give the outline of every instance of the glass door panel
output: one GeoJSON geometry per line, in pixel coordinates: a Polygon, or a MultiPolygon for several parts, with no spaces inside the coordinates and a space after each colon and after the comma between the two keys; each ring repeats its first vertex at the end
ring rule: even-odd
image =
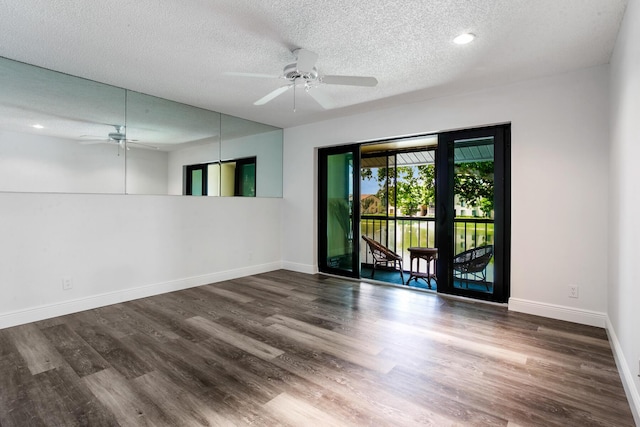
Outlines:
{"type": "Polygon", "coordinates": [[[494,137],[480,138],[454,141],[453,156],[454,190],[454,225],[453,280],[452,284],[455,289],[470,289],[477,292],[492,294],[494,290],[494,261],[493,257],[494,239],[494,165],[494,137]]]}
{"type": "Polygon", "coordinates": [[[353,155],[349,153],[329,155],[327,159],[328,176],[327,191],[327,265],[333,268],[348,270],[352,269],[353,246],[352,213],[353,187],[351,183],[353,176],[353,155]]]}
{"type": "Polygon", "coordinates": [[[255,163],[247,163],[239,164],[237,170],[239,177],[237,181],[238,189],[236,192],[236,196],[254,197],[256,196],[256,167],[255,163]]]}
{"type": "MultiPolygon", "coordinates": [[[[408,271],[411,266],[409,247],[435,248],[435,150],[433,144],[427,144],[432,138],[422,138],[423,145],[413,144],[407,148],[401,146],[397,140],[394,144],[385,143],[369,145],[362,150],[360,175],[361,227],[362,235],[374,240],[399,255],[402,259],[403,269],[408,271]]],[[[388,271],[386,275],[380,275],[382,281],[403,285],[402,275],[395,274],[398,265],[381,266],[388,271]]],[[[373,270],[374,260],[370,250],[363,245],[361,249],[361,264],[363,271],[373,270]]],[[[427,266],[424,262],[416,265],[416,273],[427,273],[427,266]]],[[[410,282],[410,286],[428,287],[425,281],[417,281],[410,282]]],[[[374,272],[367,275],[372,278],[374,272]]]]}
{"type": "Polygon", "coordinates": [[[191,165],[186,167],[186,172],[185,195],[200,196],[207,195],[207,165],[191,165]]]}
{"type": "Polygon", "coordinates": [[[438,291],[453,294],[506,303],[509,295],[510,211],[510,191],[509,180],[510,170],[509,153],[510,129],[509,125],[498,126],[441,134],[439,144],[440,155],[438,160],[437,199],[438,214],[436,236],[439,256],[438,263],[438,291]]]}
{"type": "MultiPolygon", "coordinates": [[[[395,224],[393,219],[395,202],[393,198],[394,193],[393,176],[392,172],[395,167],[395,155],[371,155],[361,157],[360,182],[360,230],[362,234],[395,251],[395,224]]],[[[361,263],[370,268],[373,264],[373,258],[366,245],[361,245],[360,257],[361,263]]]]}
{"type": "Polygon", "coordinates": [[[321,271],[353,277],[359,277],[358,253],[359,249],[359,231],[358,216],[354,208],[359,209],[359,183],[356,179],[355,171],[359,171],[357,147],[352,149],[340,147],[336,150],[321,150],[320,155],[319,210],[319,241],[320,245],[319,266],[321,271]]]}

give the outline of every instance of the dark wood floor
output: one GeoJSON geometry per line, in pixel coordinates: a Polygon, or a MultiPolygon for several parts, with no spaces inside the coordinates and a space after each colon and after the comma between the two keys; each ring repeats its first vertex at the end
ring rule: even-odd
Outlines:
{"type": "Polygon", "coordinates": [[[277,271],[106,307],[7,329],[0,330],[0,426],[147,425],[159,426],[238,425],[276,426],[384,425],[613,426],[633,426],[633,420],[604,330],[509,312],[505,308],[443,298],[433,294],[282,271],[277,271]]]}

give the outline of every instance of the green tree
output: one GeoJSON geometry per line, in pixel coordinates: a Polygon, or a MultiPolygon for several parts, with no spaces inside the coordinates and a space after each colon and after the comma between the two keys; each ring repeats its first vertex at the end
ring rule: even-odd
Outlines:
{"type": "Polygon", "coordinates": [[[484,197],[480,199],[479,206],[483,213],[485,217],[490,217],[494,206],[494,202],[493,199],[488,199],[484,197]]]}
{"type": "MultiPolygon", "coordinates": [[[[393,168],[362,168],[361,173],[362,179],[375,180],[380,184],[376,195],[380,201],[378,212],[385,213],[387,205],[395,203],[397,208],[401,210],[403,215],[412,216],[423,206],[435,206],[435,164],[430,164],[412,166],[400,166],[393,168]]],[[[471,206],[479,207],[485,216],[489,216],[494,208],[494,165],[493,161],[462,163],[455,165],[454,190],[461,201],[471,206]]]]}
{"type": "Polygon", "coordinates": [[[475,206],[480,207],[485,216],[489,216],[494,207],[494,165],[493,161],[485,161],[481,162],[473,162],[456,164],[454,178],[454,191],[461,201],[471,206],[475,206]]]}
{"type": "Polygon", "coordinates": [[[379,185],[376,195],[381,201],[381,213],[385,212],[386,206],[395,202],[397,208],[401,211],[403,215],[412,216],[416,214],[421,206],[433,206],[435,199],[435,168],[433,164],[428,165],[408,166],[400,166],[393,168],[378,168],[374,179],[374,171],[370,168],[363,168],[361,172],[361,177],[368,180],[376,179],[379,185]]]}
{"type": "Polygon", "coordinates": [[[423,192],[416,172],[413,167],[404,166],[396,167],[396,205],[403,215],[412,216],[417,212],[420,206],[423,192]]]}
{"type": "Polygon", "coordinates": [[[417,166],[418,172],[423,188],[421,194],[421,205],[430,206],[435,206],[435,164],[429,164],[427,165],[421,165],[417,166]]]}

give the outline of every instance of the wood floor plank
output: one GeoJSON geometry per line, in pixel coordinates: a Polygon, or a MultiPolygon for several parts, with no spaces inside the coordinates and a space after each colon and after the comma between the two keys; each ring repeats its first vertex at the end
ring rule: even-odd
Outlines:
{"type": "Polygon", "coordinates": [[[65,363],[63,359],[51,343],[34,324],[30,324],[9,328],[7,331],[15,347],[25,361],[29,370],[33,375],[61,366],[65,363]]]}
{"type": "MultiPolygon", "coordinates": [[[[380,375],[372,371],[364,369],[358,369],[357,365],[351,366],[330,355],[320,354],[291,353],[287,352],[272,361],[277,366],[298,376],[315,385],[312,389],[316,395],[321,393],[333,402],[338,402],[341,408],[360,407],[371,420],[361,417],[360,425],[392,425],[407,426],[420,425],[433,426],[456,425],[455,421],[439,412],[439,408],[430,408],[420,404],[415,404],[402,396],[398,397],[379,386],[380,375]]],[[[331,412],[339,415],[339,410],[334,407],[331,412]]],[[[357,410],[351,408],[348,412],[352,413],[357,410]]],[[[349,418],[345,416],[340,418],[349,418]]]]}
{"type": "Polygon", "coordinates": [[[170,308],[163,304],[159,304],[156,299],[146,298],[147,299],[132,301],[129,305],[138,312],[144,313],[145,316],[153,320],[158,324],[182,338],[194,342],[202,341],[208,338],[208,334],[202,332],[185,321],[188,318],[195,316],[192,314],[187,314],[178,310],[170,308]]]}
{"type": "Polygon", "coordinates": [[[168,378],[159,372],[155,371],[139,377],[133,380],[137,385],[139,390],[143,390],[156,405],[165,409],[168,413],[173,414],[175,422],[177,426],[210,426],[235,425],[237,422],[213,410],[208,403],[187,391],[176,392],[179,387],[168,378]]]}
{"type": "Polygon", "coordinates": [[[490,345],[463,339],[456,336],[433,330],[429,328],[413,326],[384,320],[381,320],[377,323],[382,327],[395,331],[397,333],[410,333],[437,342],[449,345],[467,351],[482,354],[494,358],[508,360],[515,363],[526,364],[528,356],[523,353],[507,350],[500,346],[496,345],[490,345]]]}
{"type": "Polygon", "coordinates": [[[125,304],[116,304],[96,309],[95,312],[99,313],[101,320],[113,331],[117,331],[117,334],[112,334],[117,338],[141,332],[161,340],[178,338],[178,335],[157,325],[154,321],[144,316],[137,313],[136,311],[125,304]]]}
{"type": "MultiPolygon", "coordinates": [[[[402,367],[396,367],[391,373],[380,380],[382,384],[394,393],[406,396],[407,399],[418,405],[426,405],[430,407],[436,407],[447,417],[454,420],[461,425],[503,426],[507,424],[508,420],[500,411],[495,411],[491,405],[481,409],[474,405],[476,396],[483,396],[487,392],[483,389],[475,393],[466,393],[466,388],[452,386],[446,379],[438,378],[429,378],[402,367]]],[[[496,400],[500,396],[494,396],[496,400]]]]}
{"type": "Polygon", "coordinates": [[[184,292],[180,291],[157,295],[152,298],[154,304],[159,305],[168,310],[174,311],[179,318],[190,318],[201,314],[201,310],[206,310],[208,317],[215,318],[220,317],[214,312],[210,311],[208,306],[196,305],[192,307],[188,304],[190,298],[186,298],[184,292]]]}
{"type": "Polygon", "coordinates": [[[215,359],[228,367],[232,366],[240,370],[235,372],[240,381],[269,386],[270,397],[265,403],[282,393],[304,398],[309,403],[341,419],[350,420],[360,425],[386,425],[385,419],[372,411],[370,407],[361,405],[352,399],[345,399],[334,391],[335,387],[345,383],[343,379],[339,382],[329,381],[321,386],[314,382],[302,377],[292,370],[286,369],[294,357],[299,361],[295,366],[305,370],[304,375],[313,372],[317,373],[326,368],[317,362],[322,357],[317,354],[305,352],[288,351],[284,354],[274,359],[267,361],[243,352],[235,347],[226,343],[212,341],[209,350],[219,356],[215,359]],[[293,354],[300,356],[289,356],[293,354]]]}
{"type": "Polygon", "coordinates": [[[153,336],[160,340],[175,339],[181,337],[169,329],[158,323],[144,313],[141,313],[136,310],[129,304],[119,304],[113,307],[117,308],[121,320],[132,326],[136,333],[142,333],[146,335],[153,336]]]}
{"type": "MultiPolygon", "coordinates": [[[[197,344],[186,341],[177,341],[163,344],[144,336],[125,338],[136,341],[139,345],[142,357],[149,362],[153,362],[161,374],[174,384],[180,392],[188,393],[203,402],[207,403],[208,409],[231,421],[231,425],[259,425],[270,426],[278,424],[277,420],[273,419],[259,411],[262,405],[277,395],[280,391],[275,392],[273,383],[269,380],[262,381],[254,375],[240,368],[234,362],[239,356],[226,361],[216,356],[219,346],[228,344],[221,341],[213,340],[201,342],[197,344]]],[[[236,348],[239,354],[248,354],[236,348]]]]}
{"type": "Polygon", "coordinates": [[[282,325],[314,336],[334,343],[339,346],[346,346],[371,355],[378,355],[383,349],[383,347],[374,343],[368,342],[347,336],[294,319],[290,317],[278,314],[265,319],[282,325]]]}
{"type": "Polygon", "coordinates": [[[0,357],[5,356],[18,351],[10,338],[8,333],[8,329],[3,329],[5,330],[0,330],[0,357]]]}
{"type": "MultiPolygon", "coordinates": [[[[271,399],[281,391],[274,389],[274,384],[262,381],[252,373],[238,368],[234,362],[219,357],[218,348],[225,342],[214,338],[196,345],[189,342],[173,342],[149,348],[172,362],[171,370],[159,369],[164,373],[171,374],[178,370],[185,372],[196,378],[198,382],[207,386],[204,394],[225,400],[229,403],[232,399],[238,402],[248,402],[252,401],[261,404],[271,399]]],[[[239,353],[236,359],[244,357],[247,353],[235,346],[239,353]]],[[[155,344],[141,337],[146,347],[155,344]]],[[[201,390],[195,388],[192,392],[196,395],[202,395],[201,390]]],[[[184,388],[189,392],[189,384],[185,384],[184,388]]]]}
{"type": "Polygon", "coordinates": [[[387,373],[395,366],[395,362],[361,353],[351,348],[347,348],[328,340],[294,329],[278,324],[274,324],[268,327],[270,329],[312,348],[335,356],[368,369],[383,373],[387,373]]]}
{"type": "Polygon", "coordinates": [[[151,402],[149,398],[138,390],[132,387],[130,383],[116,371],[110,368],[82,378],[86,385],[102,404],[110,410],[113,415],[122,426],[176,426],[176,418],[151,402]]]}
{"type": "Polygon", "coordinates": [[[206,286],[203,286],[202,289],[215,294],[222,297],[238,303],[243,304],[249,303],[255,301],[255,298],[243,295],[235,292],[220,288],[214,285],[210,285],[206,286]]]}
{"type": "MultiPolygon", "coordinates": [[[[227,282],[214,284],[217,290],[233,292],[241,298],[244,297],[254,299],[249,303],[241,303],[211,292],[210,287],[200,288],[192,288],[181,292],[199,303],[203,307],[209,307],[213,310],[217,317],[226,316],[245,316],[256,320],[266,316],[279,312],[270,301],[259,298],[259,296],[252,293],[249,288],[245,289],[241,289],[236,286],[226,286],[227,282]]],[[[197,313],[203,317],[212,318],[207,312],[207,316],[197,313]]]]}
{"type": "Polygon", "coordinates": [[[116,333],[110,328],[101,323],[90,323],[90,321],[81,320],[86,316],[76,315],[69,320],[69,327],[87,343],[111,366],[127,378],[133,378],[152,371],[153,367],[146,363],[137,356],[135,345],[129,345],[122,341],[128,335],[124,335],[116,333]],[[121,336],[120,340],[115,336],[121,336]]]}
{"type": "Polygon", "coordinates": [[[242,283],[244,286],[251,287],[258,290],[267,290],[272,292],[285,298],[297,299],[307,301],[314,301],[318,296],[310,293],[298,290],[296,286],[293,285],[289,286],[283,286],[282,283],[274,284],[272,281],[258,277],[252,277],[242,283]]]}
{"type": "Polygon", "coordinates": [[[66,321],[66,316],[62,316],[58,317],[46,319],[40,320],[42,321],[33,322],[34,325],[40,329],[43,329],[64,324],[66,321]]]}
{"type": "Polygon", "coordinates": [[[180,425],[295,426],[302,425],[437,426],[634,426],[634,422],[605,329],[510,312],[507,308],[399,288],[280,270],[188,289],[0,330],[0,426],[119,425],[180,425]]]}
{"type": "Polygon", "coordinates": [[[49,327],[42,330],[43,335],[50,341],[63,358],[80,377],[91,374],[110,367],[110,364],[105,360],[88,344],[65,324],[58,325],[49,327]]]}
{"type": "Polygon", "coordinates": [[[257,286],[233,286],[225,283],[220,285],[223,289],[232,290],[243,295],[254,297],[255,299],[269,303],[274,306],[282,308],[285,307],[294,306],[303,309],[310,309],[314,307],[315,300],[309,301],[311,300],[292,297],[283,297],[283,294],[277,293],[270,289],[262,289],[257,286]]]}
{"type": "Polygon", "coordinates": [[[312,425],[320,425],[330,427],[339,427],[347,425],[343,420],[337,419],[330,414],[318,409],[301,399],[294,398],[286,393],[282,393],[275,398],[263,406],[270,411],[279,419],[291,426],[312,425]]]}
{"type": "Polygon", "coordinates": [[[191,304],[197,304],[201,309],[196,312],[196,316],[200,316],[215,321],[221,317],[243,317],[254,321],[260,323],[264,318],[279,312],[279,309],[274,307],[272,303],[261,301],[254,301],[249,304],[237,303],[221,297],[215,294],[201,288],[192,288],[180,292],[180,295],[188,298],[191,304]]]}
{"type": "Polygon", "coordinates": [[[204,331],[226,342],[230,343],[254,355],[268,360],[278,356],[283,353],[283,351],[249,337],[245,336],[209,320],[198,316],[187,320],[190,323],[204,331]]]}
{"type": "Polygon", "coordinates": [[[170,380],[178,385],[178,389],[187,391],[204,400],[208,400],[215,410],[222,410],[224,406],[221,402],[226,402],[233,399],[224,389],[219,377],[210,366],[209,362],[197,366],[191,359],[191,355],[188,350],[184,350],[177,355],[170,347],[144,336],[130,336],[124,340],[134,340],[138,345],[138,351],[137,355],[147,363],[153,365],[158,371],[167,376],[170,380]]]}
{"type": "Polygon", "coordinates": [[[28,394],[29,389],[34,386],[37,382],[30,373],[26,363],[17,352],[0,356],[0,426],[7,427],[38,426],[46,426],[45,422],[39,415],[35,408],[35,403],[28,394]]]}
{"type": "Polygon", "coordinates": [[[41,419],[46,420],[47,425],[66,426],[118,426],[117,420],[89,391],[85,385],[71,368],[58,368],[37,374],[34,382],[29,390],[30,399],[35,403],[35,408],[41,419]]]}

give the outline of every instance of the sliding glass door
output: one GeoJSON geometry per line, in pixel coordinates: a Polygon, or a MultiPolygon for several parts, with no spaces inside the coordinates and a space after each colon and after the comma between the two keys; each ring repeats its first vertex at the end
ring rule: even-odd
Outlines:
{"type": "Polygon", "coordinates": [[[509,200],[509,125],[470,130],[444,133],[439,136],[439,154],[437,188],[438,211],[437,220],[437,243],[439,252],[438,271],[438,291],[505,303],[509,296],[508,267],[510,217],[509,200]]]}
{"type": "Polygon", "coordinates": [[[319,267],[321,271],[351,277],[359,277],[359,229],[358,214],[354,215],[354,209],[359,209],[359,182],[356,178],[359,174],[359,145],[319,150],[319,210],[318,215],[319,267]]]}
{"type": "Polygon", "coordinates": [[[319,150],[318,264],[320,271],[357,278],[362,274],[379,281],[434,290],[439,292],[505,303],[509,296],[510,206],[510,125],[489,127],[340,147],[319,150]],[[371,248],[361,244],[361,235],[373,240],[400,261],[380,266],[371,248]],[[413,263],[424,253],[433,253],[437,248],[437,260],[427,259],[413,263]],[[433,272],[435,267],[437,280],[422,280],[433,272]],[[405,281],[407,276],[416,279],[405,281]]]}

